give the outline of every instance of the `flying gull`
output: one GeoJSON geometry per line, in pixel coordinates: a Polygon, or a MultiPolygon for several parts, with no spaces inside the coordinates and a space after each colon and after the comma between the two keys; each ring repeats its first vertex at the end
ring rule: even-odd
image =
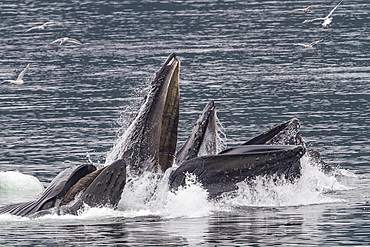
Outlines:
{"type": "Polygon", "coordinates": [[[26,31],[24,32],[28,32],[35,29],[41,30],[45,29],[46,26],[52,23],[56,23],[52,21],[48,22],[47,22],[41,25],[32,27],[30,28],[26,31]]]}
{"type": "Polygon", "coordinates": [[[331,27],[331,23],[333,18],[331,17],[330,17],[338,6],[342,3],[343,0],[341,0],[331,11],[326,17],[322,18],[317,18],[309,20],[306,20],[301,23],[305,23],[312,22],[318,20],[323,20],[322,26],[328,28],[329,24],[331,27]]]}
{"type": "Polygon", "coordinates": [[[31,64],[28,64],[25,69],[21,72],[16,80],[5,80],[1,83],[5,83],[8,82],[12,84],[20,85],[24,83],[23,78],[28,69],[30,65],[31,64]]]}
{"type": "Polygon", "coordinates": [[[60,45],[62,45],[67,42],[76,43],[76,44],[85,45],[79,41],[78,40],[66,37],[62,38],[60,38],[50,43],[51,44],[55,43],[60,42],[60,45]]]}
{"type": "Polygon", "coordinates": [[[322,6],[320,5],[312,5],[310,6],[306,7],[308,8],[302,8],[294,9],[288,12],[289,13],[291,13],[297,11],[302,11],[307,14],[310,13],[310,9],[317,6],[322,6]]]}

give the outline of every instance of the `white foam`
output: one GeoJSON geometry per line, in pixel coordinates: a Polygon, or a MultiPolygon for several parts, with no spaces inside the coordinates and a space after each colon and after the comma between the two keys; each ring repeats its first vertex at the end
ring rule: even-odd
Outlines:
{"type": "Polygon", "coordinates": [[[124,217],[125,216],[124,212],[105,207],[98,208],[98,207],[91,208],[86,206],[79,211],[77,215],[65,214],[66,215],[51,214],[47,214],[37,218],[16,216],[8,214],[0,214],[0,224],[5,224],[13,222],[27,222],[38,223],[42,224],[47,223],[58,221],[64,221],[99,220],[110,218],[124,217]]]}
{"type": "MultiPolygon", "coordinates": [[[[176,167],[169,168],[164,175],[149,172],[145,172],[139,177],[132,177],[129,173],[117,211],[110,208],[92,208],[86,207],[76,215],[59,215],[53,214],[40,217],[39,221],[58,220],[91,220],[109,217],[138,217],[154,215],[166,218],[199,218],[207,216],[216,211],[229,211],[236,207],[244,206],[251,207],[275,207],[296,206],[340,202],[344,200],[335,196],[332,192],[351,189],[344,185],[335,176],[324,174],[317,165],[311,164],[308,156],[301,158],[302,172],[300,179],[293,183],[282,180],[278,183],[272,179],[261,177],[257,178],[252,186],[244,181],[238,184],[239,190],[224,194],[220,200],[212,201],[207,199],[208,195],[206,191],[193,175],[187,175],[185,186],[179,188],[175,191],[170,190],[168,184],[169,175],[176,167]]],[[[38,194],[44,190],[42,184],[34,177],[17,172],[0,172],[0,193],[12,193],[17,190],[29,194],[38,194]]],[[[125,136],[123,136],[110,151],[108,160],[116,158],[125,143],[125,136]]],[[[0,215],[0,222],[20,221],[30,219],[26,217],[9,216],[11,215],[0,215]]],[[[219,146],[225,148],[225,136],[222,131],[218,138],[219,146]]],[[[336,169],[342,176],[355,177],[352,172],[336,169]]],[[[222,126],[219,125],[219,134],[222,126]]]]}
{"type": "Polygon", "coordinates": [[[202,186],[196,179],[195,175],[187,175],[185,186],[179,188],[175,192],[168,189],[168,179],[169,175],[174,168],[169,169],[164,176],[157,174],[146,172],[141,177],[130,178],[125,187],[117,211],[110,208],[93,208],[87,207],[79,211],[78,215],[59,215],[53,214],[34,219],[9,215],[0,215],[0,223],[7,223],[19,221],[34,221],[42,223],[54,221],[97,220],[108,218],[126,217],[127,218],[147,216],[157,216],[169,219],[184,218],[200,218],[208,216],[217,211],[229,211],[236,207],[244,206],[249,207],[278,207],[295,206],[341,202],[345,200],[336,196],[331,192],[336,191],[348,190],[349,188],[339,182],[336,177],[325,174],[316,166],[309,163],[309,159],[305,156],[301,159],[302,167],[302,176],[294,184],[284,181],[277,182],[272,179],[268,179],[263,177],[257,178],[255,182],[252,186],[244,182],[238,184],[239,188],[237,191],[225,194],[220,200],[214,201],[207,200],[208,195],[206,190],[202,186]]]}
{"type": "Polygon", "coordinates": [[[358,176],[353,172],[349,170],[338,168],[336,168],[336,172],[337,174],[345,177],[354,178],[358,178],[358,176]]]}
{"type": "Polygon", "coordinates": [[[4,225],[16,222],[20,222],[27,221],[30,219],[26,217],[16,216],[8,214],[0,214],[0,225],[4,225]]]}
{"type": "Polygon", "coordinates": [[[191,174],[187,174],[185,186],[179,187],[177,191],[173,192],[169,191],[167,195],[165,206],[166,217],[172,218],[175,217],[185,217],[190,218],[207,216],[212,213],[213,209],[212,203],[207,199],[208,193],[197,180],[195,176],[191,174]]]}
{"type": "Polygon", "coordinates": [[[225,194],[220,202],[225,205],[238,206],[268,207],[291,206],[296,206],[340,202],[344,201],[343,199],[330,196],[330,192],[350,189],[339,182],[335,176],[325,174],[316,166],[310,163],[308,157],[304,156],[301,160],[302,170],[302,176],[294,183],[289,182],[282,180],[276,181],[272,178],[258,177],[252,186],[244,182],[238,183],[238,191],[225,194]]]}
{"type": "Polygon", "coordinates": [[[196,181],[194,176],[190,175],[186,178],[186,185],[179,188],[176,192],[168,190],[168,177],[169,173],[168,171],[164,177],[157,175],[159,174],[145,173],[142,177],[131,180],[125,187],[121,200],[118,206],[119,210],[125,211],[125,215],[128,217],[132,217],[148,215],[158,215],[166,218],[189,217],[202,217],[208,215],[212,212],[212,204],[207,199],[207,191],[196,181]]]}
{"type": "Polygon", "coordinates": [[[157,207],[152,205],[160,203],[161,198],[158,193],[158,186],[160,186],[160,179],[157,174],[149,172],[145,172],[142,176],[138,177],[131,178],[126,184],[124,188],[120,202],[118,206],[121,210],[127,211],[148,210],[148,214],[157,214],[156,209],[157,207]]]}

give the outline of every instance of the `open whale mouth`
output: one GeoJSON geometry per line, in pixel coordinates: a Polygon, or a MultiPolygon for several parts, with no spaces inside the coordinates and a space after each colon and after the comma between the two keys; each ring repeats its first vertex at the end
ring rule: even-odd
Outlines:
{"type": "Polygon", "coordinates": [[[168,59],[168,64],[167,66],[169,70],[165,79],[165,85],[168,87],[163,87],[164,92],[166,95],[164,104],[160,130],[160,138],[158,152],[159,150],[159,164],[162,171],[164,171],[171,167],[173,162],[176,149],[177,141],[178,126],[179,116],[179,81],[180,61],[176,59],[175,54],[171,54],[171,55],[168,59]]]}
{"type": "Polygon", "coordinates": [[[180,98],[179,87],[179,82],[180,62],[173,52],[161,67],[150,84],[148,92],[140,109],[137,116],[132,122],[125,134],[119,154],[115,159],[124,159],[131,174],[138,175],[145,171],[165,171],[172,166],[176,150],[179,115],[179,102],[180,98]]]}
{"type": "Polygon", "coordinates": [[[139,172],[150,169],[164,171],[172,165],[176,148],[177,138],[177,132],[179,116],[179,77],[180,63],[173,52],[167,59],[160,69],[151,83],[149,91],[146,97],[142,108],[131,125],[131,131],[125,144],[130,144],[126,150],[121,153],[122,157],[111,164],[84,177],[72,188],[62,200],[61,204],[63,212],[75,213],[85,203],[91,206],[110,205],[115,207],[120,199],[124,187],[126,182],[126,163],[130,163],[131,167],[139,172]],[[72,202],[80,192],[84,192],[79,197],[78,201],[72,202]]]}

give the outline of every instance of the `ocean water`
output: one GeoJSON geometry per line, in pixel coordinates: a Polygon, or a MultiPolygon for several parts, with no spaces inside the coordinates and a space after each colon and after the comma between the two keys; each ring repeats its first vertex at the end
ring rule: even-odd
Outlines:
{"type": "Polygon", "coordinates": [[[0,84],[0,206],[36,198],[57,174],[68,167],[90,161],[103,165],[107,156],[138,110],[151,79],[169,54],[175,51],[181,62],[179,145],[184,142],[205,104],[211,99],[215,100],[218,118],[223,127],[222,141],[228,146],[237,145],[272,126],[294,117],[300,120],[302,134],[308,146],[320,152],[324,161],[337,168],[342,175],[335,177],[322,174],[304,157],[302,161],[303,175],[297,184],[276,184],[260,177],[252,188],[242,183],[236,195],[225,195],[217,202],[207,200],[207,193],[194,177],[189,176],[185,187],[174,193],[166,188],[166,179],[149,174],[126,185],[117,210],[106,208],[93,208],[83,211],[77,216],[48,215],[37,219],[0,215],[0,246],[56,245],[199,246],[229,246],[310,245],[314,246],[369,245],[370,221],[370,140],[370,43],[368,2],[364,0],[345,1],[334,11],[332,27],[323,28],[319,22],[301,24],[306,19],[326,16],[339,1],[324,1],[309,14],[298,12],[287,14],[289,10],[314,4],[308,1],[180,1],[1,1],[0,6],[0,80],[15,79],[25,66],[31,63],[23,85],[0,84]],[[62,45],[49,43],[61,37],[74,38],[83,42],[84,46],[69,43],[62,45]],[[320,39],[324,41],[309,49],[292,44],[313,42],[320,39]],[[42,30],[24,31],[48,21],[56,21],[42,30]]]}

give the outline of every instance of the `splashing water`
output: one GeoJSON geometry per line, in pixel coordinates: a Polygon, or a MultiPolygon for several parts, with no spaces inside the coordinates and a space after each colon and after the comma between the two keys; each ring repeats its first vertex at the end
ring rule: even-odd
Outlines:
{"type": "Polygon", "coordinates": [[[168,178],[171,172],[170,170],[163,176],[147,172],[143,176],[133,179],[128,183],[127,183],[123,192],[121,200],[117,209],[125,211],[125,215],[135,216],[150,215],[156,215],[168,218],[185,217],[200,217],[209,215],[212,210],[212,204],[207,199],[208,194],[196,180],[194,175],[188,175],[186,178],[186,184],[184,187],[180,187],[177,191],[171,191],[168,187],[168,178]]]}
{"type": "MultiPolygon", "coordinates": [[[[329,203],[334,203],[343,201],[342,199],[331,197],[330,193],[334,191],[340,191],[350,189],[339,182],[337,178],[333,175],[324,174],[316,165],[312,164],[306,155],[301,159],[302,167],[302,175],[300,179],[293,184],[284,180],[275,181],[271,178],[259,177],[251,184],[246,182],[242,182],[238,184],[239,189],[237,191],[226,193],[219,199],[215,201],[209,201],[207,192],[191,173],[186,176],[186,185],[175,191],[168,190],[168,177],[171,171],[167,171],[163,177],[157,174],[146,173],[144,176],[135,179],[126,185],[119,206],[119,210],[124,210],[129,216],[156,215],[168,218],[186,217],[190,218],[195,217],[201,217],[209,215],[216,211],[227,211],[232,207],[238,207],[242,206],[253,207],[279,207],[307,205],[329,203]]],[[[171,168],[172,171],[176,168],[171,168]]]]}
{"type": "Polygon", "coordinates": [[[147,110],[150,103],[151,97],[144,97],[144,103],[142,103],[142,98],[143,97],[142,92],[147,92],[150,90],[150,86],[148,86],[142,90],[137,90],[142,93],[137,95],[136,100],[131,100],[127,102],[128,104],[122,112],[120,118],[116,121],[120,126],[116,132],[118,137],[110,151],[108,151],[106,157],[104,166],[108,165],[121,158],[123,153],[130,145],[129,141],[131,137],[135,136],[139,138],[141,130],[137,129],[137,125],[135,123],[141,121],[140,117],[144,115],[147,110]],[[138,111],[132,109],[137,109],[141,102],[141,105],[138,111]],[[134,112],[139,112],[135,115],[134,112]]]}
{"type": "Polygon", "coordinates": [[[311,164],[308,157],[306,155],[301,158],[302,170],[302,176],[294,183],[287,182],[283,179],[279,179],[277,183],[274,178],[258,177],[251,186],[251,183],[242,182],[238,184],[238,191],[224,194],[220,203],[231,206],[273,207],[309,205],[316,204],[342,202],[343,200],[339,198],[333,198],[327,195],[329,192],[351,189],[341,184],[340,184],[335,176],[324,174],[315,164],[311,164]]]}
{"type": "MultiPolygon", "coordinates": [[[[176,167],[168,169],[164,175],[146,172],[141,177],[131,177],[128,181],[122,194],[122,197],[118,205],[118,210],[114,210],[109,208],[93,208],[85,207],[77,216],[69,215],[47,215],[40,217],[39,222],[51,220],[91,220],[112,217],[124,217],[157,216],[165,218],[195,218],[208,216],[218,211],[228,211],[235,207],[281,207],[343,202],[343,199],[335,197],[333,192],[352,189],[342,184],[335,175],[328,175],[323,173],[316,165],[312,164],[307,156],[303,156],[301,160],[302,168],[302,174],[299,180],[292,184],[292,183],[282,180],[278,182],[264,177],[258,177],[252,184],[244,182],[238,184],[238,190],[233,192],[227,193],[217,200],[211,201],[207,199],[208,193],[196,179],[195,175],[189,174],[186,177],[186,184],[175,191],[169,190],[168,183],[169,175],[176,167]]],[[[22,217],[5,215],[0,215],[0,222],[20,221],[22,217]]],[[[26,188],[30,188],[29,184],[23,184],[18,188],[22,191],[27,194],[26,188]]],[[[340,171],[345,178],[357,177],[352,173],[347,176],[343,175],[346,172],[340,171]]],[[[20,178],[24,176],[22,173],[14,173],[16,178],[20,178]]],[[[35,220],[24,217],[24,220],[35,220]]],[[[9,185],[16,184],[16,182],[10,182],[9,185]]],[[[32,182],[37,178],[31,177],[32,182]]]]}
{"type": "Polygon", "coordinates": [[[154,207],[152,205],[159,202],[153,198],[156,196],[155,193],[159,193],[158,190],[158,186],[160,186],[160,180],[159,175],[149,172],[144,172],[143,176],[137,177],[133,177],[128,180],[123,191],[121,199],[118,206],[121,210],[125,211],[148,210],[153,214],[157,214],[154,207]]]}
{"type": "Polygon", "coordinates": [[[217,137],[217,153],[218,153],[226,149],[227,147],[227,142],[226,144],[227,139],[226,132],[225,134],[225,129],[221,122],[217,116],[216,114],[216,125],[217,129],[216,133],[217,137]]]}
{"type": "Polygon", "coordinates": [[[208,193],[196,179],[196,176],[192,174],[187,174],[186,179],[185,186],[181,187],[175,192],[169,192],[167,195],[165,209],[166,209],[167,217],[201,217],[209,215],[213,210],[214,206],[211,202],[207,200],[208,193]]]}
{"type": "Polygon", "coordinates": [[[128,125],[124,124],[123,125],[118,131],[119,135],[116,141],[111,150],[107,153],[105,162],[104,166],[108,165],[119,159],[122,155],[124,151],[128,144],[127,141],[128,137],[133,133],[134,124],[132,124],[127,127],[127,126],[128,125]],[[128,129],[126,131],[122,133],[122,129],[124,129],[124,128],[128,129]]]}

